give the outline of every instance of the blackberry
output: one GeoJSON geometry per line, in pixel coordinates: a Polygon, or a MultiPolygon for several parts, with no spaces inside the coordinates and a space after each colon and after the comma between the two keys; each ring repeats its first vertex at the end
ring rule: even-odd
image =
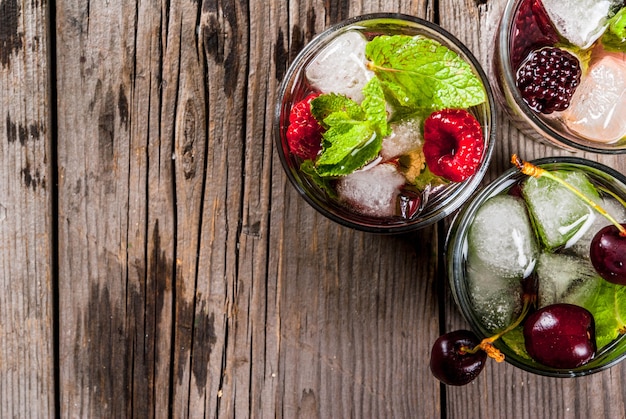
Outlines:
{"type": "Polygon", "coordinates": [[[554,47],[547,47],[538,50],[532,51],[517,71],[517,77],[516,84],[524,100],[532,110],[546,114],[567,109],[570,103],[571,98],[580,82],[581,74],[581,68],[578,59],[567,51],[554,47]]]}

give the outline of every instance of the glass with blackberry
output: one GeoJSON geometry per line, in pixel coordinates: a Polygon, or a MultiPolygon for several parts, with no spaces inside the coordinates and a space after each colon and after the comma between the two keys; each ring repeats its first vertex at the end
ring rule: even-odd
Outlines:
{"type": "Polygon", "coordinates": [[[497,35],[493,69],[497,85],[496,94],[511,118],[523,132],[538,140],[573,151],[578,150],[609,154],[626,153],[626,2],[622,0],[576,0],[572,2],[557,0],[508,0],[497,35]]]}

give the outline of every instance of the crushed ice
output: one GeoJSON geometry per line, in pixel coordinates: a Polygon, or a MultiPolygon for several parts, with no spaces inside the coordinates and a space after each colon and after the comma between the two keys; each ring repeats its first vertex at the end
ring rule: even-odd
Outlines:
{"type": "Polygon", "coordinates": [[[338,183],[337,189],[340,200],[346,203],[360,213],[371,216],[380,217],[386,217],[393,216],[396,212],[397,199],[400,193],[400,187],[405,184],[405,178],[402,174],[398,172],[395,166],[391,164],[379,164],[364,170],[358,170],[340,179],[338,183]]]}
{"type": "Polygon", "coordinates": [[[316,58],[309,64],[305,70],[306,77],[313,88],[323,93],[332,93],[343,94],[360,104],[363,99],[362,89],[375,74],[367,68],[366,63],[365,50],[367,41],[363,35],[354,31],[348,31],[332,40],[316,58]]]}

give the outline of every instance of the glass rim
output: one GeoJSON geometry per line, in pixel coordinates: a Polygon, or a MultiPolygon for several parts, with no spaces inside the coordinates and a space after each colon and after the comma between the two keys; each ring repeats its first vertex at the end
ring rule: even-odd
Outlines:
{"type": "MultiPolygon", "coordinates": [[[[493,335],[483,327],[471,308],[472,304],[469,295],[464,289],[465,277],[462,257],[464,246],[464,241],[472,221],[478,209],[487,199],[502,192],[520,179],[526,177],[516,167],[508,169],[478,192],[453,219],[447,232],[444,259],[446,263],[445,269],[453,298],[464,319],[468,322],[470,327],[481,340],[493,335]]],[[[562,378],[584,376],[605,370],[626,359],[626,350],[605,364],[595,365],[609,355],[613,348],[626,346],[626,335],[622,335],[600,350],[588,364],[572,369],[557,369],[526,361],[520,356],[516,354],[500,340],[496,341],[494,345],[505,353],[505,361],[510,364],[525,371],[545,376],[562,378]]],[[[599,162],[576,156],[555,156],[536,159],[529,161],[536,166],[567,165],[589,168],[591,172],[600,173],[617,181],[622,190],[626,193],[626,176],[614,169],[599,162]]]]}
{"type": "Polygon", "coordinates": [[[311,39],[302,49],[291,62],[280,84],[273,116],[275,144],[284,170],[290,182],[307,203],[324,216],[341,225],[361,231],[382,234],[393,234],[404,233],[427,227],[439,221],[459,209],[478,187],[487,172],[495,146],[497,117],[494,97],[488,76],[475,56],[461,41],[445,29],[434,23],[415,16],[399,13],[378,12],[360,15],[349,18],[328,27],[311,39]],[[485,146],[481,164],[476,172],[470,178],[447,189],[444,193],[435,195],[432,200],[438,204],[431,208],[427,207],[415,219],[409,220],[400,219],[384,222],[374,217],[363,216],[334,204],[330,210],[327,203],[309,193],[303,183],[304,179],[297,168],[292,167],[287,163],[290,159],[285,150],[282,135],[281,118],[284,106],[283,99],[290,91],[296,74],[301,70],[301,66],[317,48],[324,47],[324,40],[346,29],[378,20],[401,24],[411,24],[417,29],[434,35],[447,43],[459,52],[470,65],[483,84],[487,98],[483,105],[485,118],[483,122],[485,146]]]}
{"type": "Polygon", "coordinates": [[[511,65],[510,49],[510,45],[512,26],[515,20],[514,18],[519,7],[524,0],[508,0],[505,7],[497,34],[498,39],[497,46],[500,58],[499,62],[502,67],[503,76],[509,92],[515,102],[518,109],[526,119],[526,122],[540,135],[570,151],[583,151],[595,153],[612,155],[626,153],[626,146],[619,148],[611,147],[611,144],[606,144],[580,138],[581,142],[573,140],[555,130],[528,107],[516,86],[513,69],[511,65]]]}

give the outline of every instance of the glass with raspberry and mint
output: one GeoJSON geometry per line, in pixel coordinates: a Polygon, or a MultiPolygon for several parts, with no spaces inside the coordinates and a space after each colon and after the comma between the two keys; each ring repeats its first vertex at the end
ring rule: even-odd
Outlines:
{"type": "Polygon", "coordinates": [[[538,139],[569,149],[611,154],[626,153],[626,4],[623,0],[578,0],[566,2],[559,0],[510,0],[506,7],[498,34],[494,69],[502,99],[513,120],[527,133],[538,139]]]}
{"type": "Polygon", "coordinates": [[[412,230],[434,223],[458,208],[478,186],[485,172],[492,151],[494,130],[493,100],[486,77],[475,58],[459,41],[436,25],[413,17],[395,14],[373,14],[350,19],[330,28],[311,41],[300,53],[289,69],[281,87],[276,114],[277,144],[280,157],[289,178],[305,199],[324,215],[344,225],[366,231],[390,233],[412,230]]]}

